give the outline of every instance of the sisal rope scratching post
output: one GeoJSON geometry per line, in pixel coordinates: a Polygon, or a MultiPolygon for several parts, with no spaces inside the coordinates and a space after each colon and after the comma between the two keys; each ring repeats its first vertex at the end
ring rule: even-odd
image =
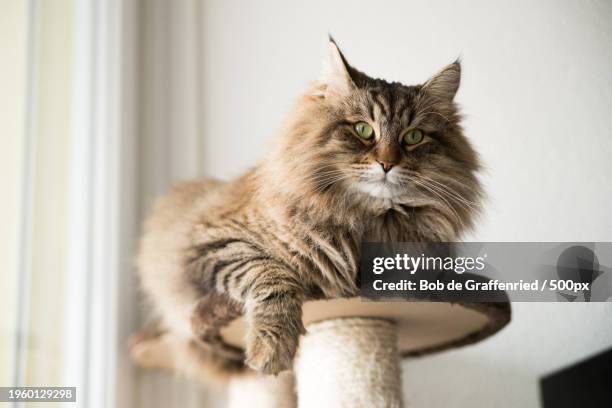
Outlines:
{"type": "Polygon", "coordinates": [[[382,319],[357,317],[351,318],[334,319],[312,324],[308,327],[308,334],[302,337],[299,350],[294,365],[299,408],[332,407],[349,407],[353,408],[368,407],[402,408],[400,358],[397,347],[397,329],[394,323],[382,319]]]}

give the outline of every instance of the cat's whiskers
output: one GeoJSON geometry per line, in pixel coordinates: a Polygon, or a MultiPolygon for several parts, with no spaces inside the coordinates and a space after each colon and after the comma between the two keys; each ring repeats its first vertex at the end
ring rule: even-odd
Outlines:
{"type": "Polygon", "coordinates": [[[463,196],[457,191],[450,186],[440,182],[432,178],[417,173],[413,173],[414,176],[423,180],[428,181],[433,184],[437,186],[440,190],[453,197],[457,200],[463,203],[471,208],[479,208],[481,204],[474,202],[467,199],[463,196]]]}
{"type": "Polygon", "coordinates": [[[412,181],[416,184],[424,188],[435,195],[439,198],[445,203],[447,208],[451,211],[457,222],[461,225],[465,224],[464,223],[462,219],[459,215],[457,211],[455,209],[448,201],[445,197],[422,181],[412,178],[412,181]]]}
{"type": "MultiPolygon", "coordinates": [[[[481,207],[479,203],[474,202],[467,199],[456,190],[449,186],[431,178],[415,172],[410,172],[410,176],[401,174],[400,178],[404,177],[411,181],[416,177],[422,181],[432,183],[431,187],[458,203],[468,208],[477,210],[481,207]]],[[[462,185],[462,183],[456,182],[462,185]]]]}
{"type": "Polygon", "coordinates": [[[312,180],[313,179],[315,186],[314,192],[317,193],[321,192],[333,185],[339,182],[350,178],[352,176],[342,171],[338,171],[336,172],[328,172],[328,174],[320,174],[313,176],[312,180]]]}
{"type": "Polygon", "coordinates": [[[333,178],[338,176],[342,176],[346,174],[347,173],[342,171],[336,170],[338,171],[333,171],[321,172],[316,174],[311,177],[312,180],[316,182],[320,182],[329,178],[333,178]]]}
{"type": "Polygon", "coordinates": [[[466,208],[467,209],[472,209],[471,205],[452,195],[447,191],[440,188],[435,185],[429,185],[429,186],[444,196],[448,198],[458,204],[466,208]]]}

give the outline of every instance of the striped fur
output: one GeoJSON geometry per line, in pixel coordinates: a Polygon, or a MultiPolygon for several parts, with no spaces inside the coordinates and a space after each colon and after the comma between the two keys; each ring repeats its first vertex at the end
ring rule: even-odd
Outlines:
{"type": "Polygon", "coordinates": [[[302,332],[301,305],[307,299],[352,296],[358,294],[357,279],[360,245],[363,241],[454,241],[471,226],[478,212],[481,190],[475,174],[479,168],[477,156],[462,132],[459,115],[453,99],[459,85],[460,67],[458,62],[451,64],[423,85],[407,86],[371,78],[349,66],[335,44],[330,42],[332,72],[312,86],[300,99],[268,156],[250,172],[230,183],[202,180],[180,184],[158,202],[145,228],[138,264],[143,288],[162,320],[163,329],[174,337],[177,346],[214,340],[216,331],[210,329],[244,313],[249,324],[245,362],[252,368],[268,373],[275,373],[289,368],[302,332]],[[404,131],[416,127],[425,133],[425,140],[416,147],[401,146],[400,138],[404,131]],[[353,123],[366,120],[375,130],[374,140],[366,143],[354,135],[353,123]],[[386,176],[378,163],[387,163],[393,167],[386,176]],[[216,307],[224,313],[207,313],[216,307]]]}

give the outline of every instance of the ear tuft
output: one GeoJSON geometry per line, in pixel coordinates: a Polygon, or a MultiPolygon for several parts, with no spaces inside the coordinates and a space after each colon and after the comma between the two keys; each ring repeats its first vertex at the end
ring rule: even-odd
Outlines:
{"type": "Polygon", "coordinates": [[[344,56],[337,45],[334,39],[329,34],[328,57],[323,70],[322,80],[326,85],[326,97],[330,94],[344,95],[351,91],[355,86],[350,74],[350,67],[344,56]]]}
{"type": "Polygon", "coordinates": [[[451,102],[459,89],[461,76],[461,68],[460,61],[456,59],[456,61],[448,65],[440,71],[425,83],[422,88],[424,91],[443,101],[451,102]]]}

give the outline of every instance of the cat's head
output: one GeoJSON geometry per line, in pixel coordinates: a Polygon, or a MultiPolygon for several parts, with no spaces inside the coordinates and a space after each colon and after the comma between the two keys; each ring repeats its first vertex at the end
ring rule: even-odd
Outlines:
{"type": "Polygon", "coordinates": [[[332,212],[354,207],[369,208],[376,213],[383,213],[391,209],[405,211],[427,207],[436,209],[451,219],[459,230],[469,227],[478,204],[481,190],[475,174],[479,167],[477,154],[463,134],[457,107],[453,100],[460,84],[461,68],[458,61],[447,66],[422,84],[409,86],[370,77],[351,66],[330,37],[328,66],[323,76],[299,102],[286,130],[278,143],[273,165],[277,174],[276,187],[311,205],[333,205],[332,212]]]}

